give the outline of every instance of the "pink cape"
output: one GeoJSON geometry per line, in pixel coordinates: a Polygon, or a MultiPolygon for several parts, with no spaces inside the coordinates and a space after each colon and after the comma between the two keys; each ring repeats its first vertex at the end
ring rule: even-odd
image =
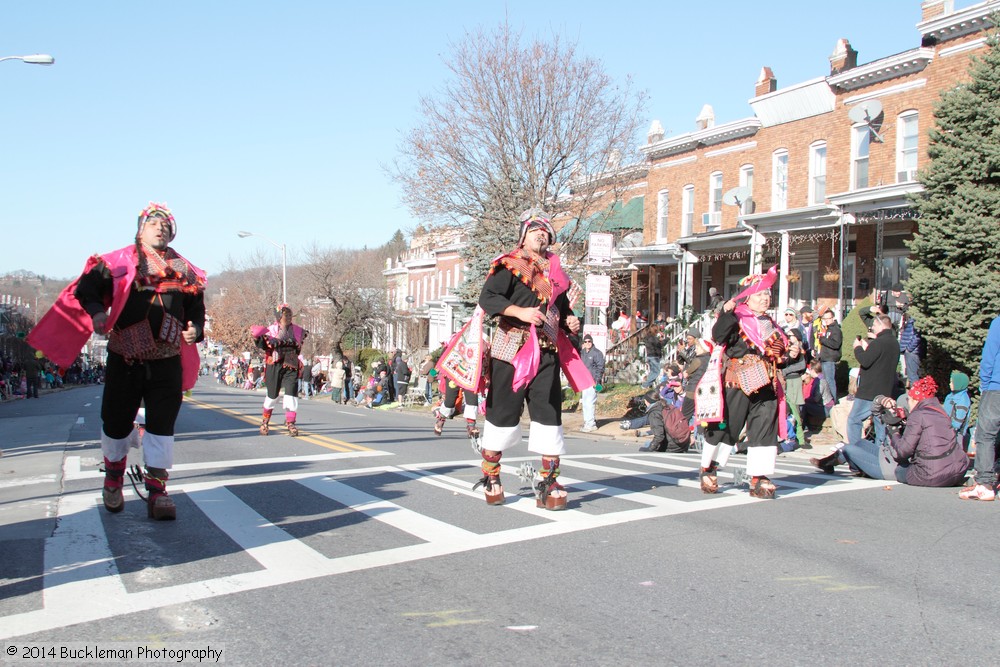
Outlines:
{"type": "MultiPolygon", "coordinates": [[[[26,338],[26,342],[60,367],[67,368],[73,364],[93,332],[91,317],[74,296],[80,278],[78,278],[61,292],[52,307],[32,329],[26,338]]],[[[134,244],[100,256],[95,255],[88,258],[81,277],[102,262],[109,266],[113,281],[112,295],[105,305],[111,308],[106,325],[108,332],[114,326],[126,302],[137,271],[137,252],[134,244]]],[[[182,390],[191,389],[197,381],[200,364],[200,358],[195,344],[188,344],[181,341],[182,390]]],[[[179,255],[201,279],[205,280],[205,273],[179,255]]]]}

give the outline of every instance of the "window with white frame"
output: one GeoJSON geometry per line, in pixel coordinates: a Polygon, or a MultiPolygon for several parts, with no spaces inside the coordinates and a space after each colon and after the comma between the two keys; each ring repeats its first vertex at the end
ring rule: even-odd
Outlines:
{"type": "Polygon", "coordinates": [[[869,154],[871,131],[868,124],[852,127],[851,178],[852,190],[867,188],[869,181],[869,154]]]}
{"type": "Polygon", "coordinates": [[[897,155],[896,159],[897,183],[912,181],[916,180],[918,161],[918,111],[907,111],[899,116],[897,126],[897,155]]]}
{"type": "Polygon", "coordinates": [[[722,172],[713,172],[709,177],[708,217],[706,226],[713,228],[717,228],[721,225],[723,184],[723,177],[722,172]]]}
{"type": "Polygon", "coordinates": [[[669,193],[666,189],[658,193],[657,202],[657,226],[656,233],[657,241],[664,242],[668,239],[668,227],[669,193]]]}
{"type": "Polygon", "coordinates": [[[814,142],[810,147],[809,174],[809,205],[823,204],[826,196],[826,165],[827,147],[825,142],[814,142]]]}
{"type": "Polygon", "coordinates": [[[694,186],[689,184],[684,187],[682,193],[682,227],[681,236],[688,236],[692,234],[694,214],[694,186]]]}
{"type": "Polygon", "coordinates": [[[751,194],[741,202],[741,213],[745,215],[753,214],[753,206],[752,197],[754,174],[754,167],[750,164],[740,166],[739,177],[739,186],[746,188],[751,194]]]}
{"type": "Polygon", "coordinates": [[[772,194],[771,211],[782,211],[787,209],[788,199],[788,154],[787,150],[781,149],[774,152],[772,158],[772,194]]]}

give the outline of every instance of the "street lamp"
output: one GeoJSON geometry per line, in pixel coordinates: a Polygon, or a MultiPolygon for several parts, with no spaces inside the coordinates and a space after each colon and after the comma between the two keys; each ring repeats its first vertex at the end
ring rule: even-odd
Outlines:
{"type": "Polygon", "coordinates": [[[286,268],[286,244],[280,244],[261,235],[245,231],[239,231],[237,235],[241,238],[245,238],[253,236],[261,239],[280,249],[282,258],[282,303],[287,305],[287,291],[286,268]]]}
{"type": "Polygon", "coordinates": [[[33,54],[35,55],[17,56],[12,56],[0,57],[0,61],[11,60],[19,60],[25,63],[49,66],[54,64],[55,60],[53,56],[45,54],[33,54]]]}

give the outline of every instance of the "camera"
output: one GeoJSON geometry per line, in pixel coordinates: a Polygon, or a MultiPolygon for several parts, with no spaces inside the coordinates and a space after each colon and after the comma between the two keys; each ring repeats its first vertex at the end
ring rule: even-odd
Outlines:
{"type": "Polygon", "coordinates": [[[875,306],[885,306],[888,302],[889,290],[880,290],[875,292],[875,306]]]}

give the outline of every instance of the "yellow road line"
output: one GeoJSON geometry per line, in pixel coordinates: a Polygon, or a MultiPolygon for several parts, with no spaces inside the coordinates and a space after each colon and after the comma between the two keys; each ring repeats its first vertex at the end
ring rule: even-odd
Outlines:
{"type": "MultiPolygon", "coordinates": [[[[370,448],[346,442],[318,434],[310,434],[300,428],[300,435],[296,438],[328,449],[341,452],[360,451],[375,451],[370,448]]],[[[240,412],[191,398],[185,397],[185,402],[200,408],[212,410],[226,414],[238,420],[256,426],[260,425],[256,419],[240,412]]]]}

